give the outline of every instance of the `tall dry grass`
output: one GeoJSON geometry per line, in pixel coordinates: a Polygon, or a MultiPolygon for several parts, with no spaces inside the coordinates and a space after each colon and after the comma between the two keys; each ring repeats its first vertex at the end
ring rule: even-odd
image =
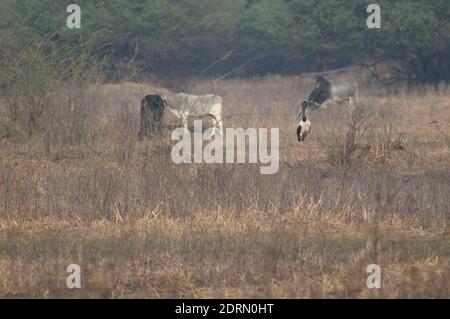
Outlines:
{"type": "Polygon", "coordinates": [[[143,95],[166,91],[161,86],[131,83],[93,86],[60,113],[56,105],[52,116],[43,118],[44,134],[27,139],[14,138],[14,132],[0,142],[0,297],[272,297],[277,298],[332,297],[449,297],[450,279],[449,275],[450,153],[450,90],[444,85],[437,91],[431,88],[413,91],[401,88],[395,92],[362,90],[359,118],[351,118],[343,105],[308,113],[314,127],[304,144],[297,144],[295,135],[297,107],[314,83],[312,77],[289,77],[269,76],[264,78],[199,81],[185,84],[191,94],[214,93],[224,97],[225,127],[279,127],[281,165],[277,175],[260,175],[258,165],[227,164],[175,165],[170,160],[170,129],[180,123],[168,114],[165,119],[166,128],[160,137],[138,142],[139,102],[143,95]],[[82,289],[74,291],[65,288],[65,266],[77,262],[82,268],[82,289]],[[383,273],[382,290],[370,290],[365,286],[367,264],[380,263],[383,273]]]}

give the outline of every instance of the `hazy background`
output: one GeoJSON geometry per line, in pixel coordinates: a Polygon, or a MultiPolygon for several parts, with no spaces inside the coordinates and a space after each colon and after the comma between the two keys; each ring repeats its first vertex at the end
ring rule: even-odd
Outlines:
{"type": "Polygon", "coordinates": [[[374,1],[364,0],[235,0],[219,1],[199,0],[119,0],[77,1],[82,11],[82,28],[70,30],[66,27],[66,6],[74,1],[36,0],[2,0],[0,6],[2,17],[0,24],[0,49],[3,54],[9,50],[18,50],[34,39],[36,35],[43,36],[63,47],[79,48],[90,38],[96,54],[109,57],[106,67],[108,78],[118,80],[126,74],[131,60],[137,62],[133,66],[140,75],[153,75],[160,79],[201,76],[206,77],[223,75],[238,76],[264,75],[269,73],[282,74],[293,74],[345,67],[352,64],[369,64],[380,61],[387,63],[394,76],[415,83],[423,82],[432,83],[450,79],[450,3],[446,0],[418,0],[376,1],[381,7],[382,22],[381,29],[368,29],[366,25],[366,7],[374,1]],[[202,73],[209,65],[220,60],[221,61],[202,73]]]}

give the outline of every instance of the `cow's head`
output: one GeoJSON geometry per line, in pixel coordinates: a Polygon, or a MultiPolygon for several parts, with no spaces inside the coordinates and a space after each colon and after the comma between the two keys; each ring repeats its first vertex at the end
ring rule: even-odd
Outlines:
{"type": "Polygon", "coordinates": [[[308,97],[308,106],[313,107],[318,107],[328,99],[331,97],[331,84],[328,80],[321,76],[319,76],[316,81],[315,87],[308,97]]]}
{"type": "Polygon", "coordinates": [[[320,77],[317,77],[316,83],[316,87],[322,87],[322,88],[330,86],[331,84],[327,79],[322,76],[318,76],[320,77]]]}
{"type": "Polygon", "coordinates": [[[307,107],[311,108],[315,108],[316,109],[320,107],[322,105],[313,100],[307,100],[309,101],[305,101],[303,102],[307,104],[307,107]]]}

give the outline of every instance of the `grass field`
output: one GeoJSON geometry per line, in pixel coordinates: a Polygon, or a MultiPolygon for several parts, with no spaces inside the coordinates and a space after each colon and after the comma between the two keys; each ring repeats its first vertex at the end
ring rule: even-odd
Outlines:
{"type": "Polygon", "coordinates": [[[134,297],[151,298],[244,297],[267,298],[450,298],[450,88],[444,85],[438,88],[385,90],[362,88],[358,116],[351,118],[344,105],[311,111],[312,131],[303,144],[296,142],[296,113],[300,101],[314,84],[312,77],[269,77],[264,78],[190,82],[185,90],[194,93],[216,93],[224,98],[225,127],[280,127],[280,171],[273,175],[261,175],[256,164],[200,164],[174,165],[170,158],[170,128],[179,123],[168,115],[164,122],[168,125],[160,137],[138,142],[139,102],[143,95],[166,90],[156,85],[131,83],[100,85],[77,99],[70,111],[61,101],[61,112],[44,119],[44,134],[27,138],[21,127],[0,125],[0,204],[0,297],[43,298],[127,298],[134,297]],[[83,288],[71,290],[66,287],[66,266],[73,263],[81,266],[83,288]],[[380,264],[382,273],[382,289],[368,289],[366,267],[371,264],[380,264]]]}

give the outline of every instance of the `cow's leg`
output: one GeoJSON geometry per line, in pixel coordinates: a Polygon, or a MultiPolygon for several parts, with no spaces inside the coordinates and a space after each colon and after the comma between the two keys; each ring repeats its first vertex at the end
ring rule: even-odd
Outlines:
{"type": "Polygon", "coordinates": [[[215,114],[215,115],[210,114],[213,120],[214,126],[214,130],[213,132],[215,133],[217,128],[219,130],[221,135],[223,135],[223,122],[222,118],[219,114],[215,114]]]}
{"type": "Polygon", "coordinates": [[[350,111],[352,115],[356,109],[356,105],[355,101],[353,97],[349,97],[348,100],[350,111]]]}
{"type": "Polygon", "coordinates": [[[217,118],[217,124],[220,131],[220,133],[223,137],[223,120],[221,116],[217,118]]]}
{"type": "Polygon", "coordinates": [[[354,115],[356,114],[357,105],[355,103],[354,99],[351,97],[350,97],[346,99],[348,109],[349,123],[353,123],[354,119],[354,115]]]}
{"type": "Polygon", "coordinates": [[[348,106],[350,122],[353,120],[353,117],[355,113],[356,109],[356,105],[354,99],[351,97],[347,98],[348,106]]]}
{"type": "Polygon", "coordinates": [[[212,138],[213,134],[214,136],[217,129],[219,130],[221,135],[223,135],[223,122],[221,116],[216,114],[217,115],[209,114],[211,116],[213,123],[213,133],[212,131],[211,136],[212,138]]]}
{"type": "Polygon", "coordinates": [[[188,114],[186,113],[181,113],[181,117],[183,125],[184,128],[186,132],[189,132],[188,127],[188,114]]]}

